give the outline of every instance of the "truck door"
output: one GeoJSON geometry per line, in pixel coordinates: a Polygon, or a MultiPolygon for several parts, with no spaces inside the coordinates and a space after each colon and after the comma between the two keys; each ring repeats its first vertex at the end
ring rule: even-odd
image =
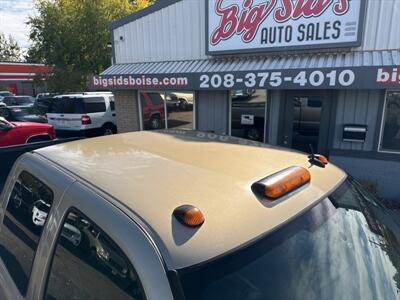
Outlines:
{"type": "Polygon", "coordinates": [[[38,281],[42,283],[40,291],[35,291],[34,299],[58,299],[67,297],[69,299],[132,299],[136,300],[145,299],[173,299],[168,280],[159,255],[152,243],[134,221],[120,209],[81,183],[76,182],[66,192],[54,219],[54,226],[48,228],[51,242],[42,254],[47,258],[46,267],[47,272],[43,272],[43,268],[38,268],[36,273],[38,281]]]}
{"type": "Polygon", "coordinates": [[[53,212],[56,208],[65,189],[72,183],[72,179],[52,166],[47,162],[32,154],[26,154],[23,159],[19,160],[9,176],[1,197],[0,224],[0,299],[4,300],[25,299],[34,299],[33,292],[41,282],[36,281],[38,268],[43,272],[47,260],[41,254],[48,244],[47,226],[53,226],[52,218],[53,212]]]}

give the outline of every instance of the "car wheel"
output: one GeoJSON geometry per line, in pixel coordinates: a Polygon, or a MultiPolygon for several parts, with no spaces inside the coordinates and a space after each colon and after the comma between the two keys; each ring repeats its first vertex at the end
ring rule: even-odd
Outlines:
{"type": "Polygon", "coordinates": [[[247,132],[247,138],[251,140],[258,141],[261,139],[261,132],[256,128],[250,128],[247,132]]]}
{"type": "Polygon", "coordinates": [[[150,123],[150,127],[153,131],[154,130],[161,128],[161,120],[159,116],[153,116],[152,118],[151,116],[150,123]]]}
{"type": "Polygon", "coordinates": [[[111,135],[115,134],[116,132],[116,130],[114,126],[107,124],[102,127],[102,132],[104,136],[111,135]]]}
{"type": "Polygon", "coordinates": [[[179,109],[183,111],[187,110],[188,106],[188,102],[186,100],[182,99],[181,98],[179,105],[179,109]]]}
{"type": "Polygon", "coordinates": [[[93,263],[97,264],[99,260],[99,258],[97,254],[96,248],[95,247],[91,247],[89,251],[88,259],[93,263]]]}
{"type": "Polygon", "coordinates": [[[39,137],[34,137],[30,138],[27,142],[29,144],[33,143],[37,143],[42,142],[49,141],[51,140],[50,137],[42,136],[37,136],[39,137]]]}

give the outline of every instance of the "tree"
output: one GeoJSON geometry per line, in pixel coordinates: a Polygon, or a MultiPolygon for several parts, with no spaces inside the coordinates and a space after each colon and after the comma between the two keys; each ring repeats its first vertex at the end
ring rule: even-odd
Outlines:
{"type": "Polygon", "coordinates": [[[110,40],[110,34],[106,26],[112,21],[118,19],[150,4],[151,0],[139,0],[135,1],[123,0],[36,0],[38,15],[29,19],[30,31],[30,37],[32,45],[28,52],[27,60],[31,62],[39,62],[54,66],[53,74],[49,79],[49,90],[57,92],[67,92],[87,89],[88,79],[92,74],[98,74],[111,64],[111,50],[107,45],[110,40]]]}
{"type": "Polygon", "coordinates": [[[136,11],[143,9],[147,7],[155,2],[154,0],[135,0],[131,1],[133,4],[135,8],[135,12],[136,11]]]}
{"type": "Polygon", "coordinates": [[[22,56],[21,48],[20,47],[16,41],[11,35],[7,39],[3,33],[0,33],[0,61],[9,61],[13,62],[21,60],[22,56]]]}

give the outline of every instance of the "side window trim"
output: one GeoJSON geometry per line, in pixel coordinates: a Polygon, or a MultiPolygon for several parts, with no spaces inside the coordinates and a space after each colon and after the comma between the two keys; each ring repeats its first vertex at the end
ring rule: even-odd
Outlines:
{"type": "Polygon", "coordinates": [[[165,264],[161,258],[159,250],[155,247],[154,243],[140,225],[135,222],[135,216],[128,212],[124,213],[125,208],[122,207],[117,200],[114,200],[88,184],[78,181],[70,185],[67,189],[60,204],[57,208],[57,213],[54,217],[53,223],[58,225],[51,231],[50,244],[43,255],[49,258],[46,261],[45,272],[41,272],[39,277],[41,282],[34,296],[39,299],[43,299],[45,292],[45,285],[50,269],[50,258],[53,257],[62,223],[68,211],[71,207],[76,207],[81,212],[92,220],[106,232],[110,235],[127,257],[135,269],[142,283],[147,299],[153,299],[174,300],[166,273],[165,264]],[[158,288],[154,290],[153,281],[158,282],[158,288]],[[97,201],[96,205],[97,209],[93,211],[93,201],[97,201]],[[146,264],[143,263],[143,257],[146,257],[146,264]],[[111,218],[113,222],[107,221],[111,218]]]}
{"type": "MultiPolygon", "coordinates": [[[[384,145],[385,130],[387,130],[387,122],[388,116],[391,112],[390,113],[388,105],[389,107],[390,96],[393,95],[400,95],[400,90],[387,90],[385,93],[385,98],[383,103],[383,107],[381,119],[381,124],[379,129],[378,127],[379,132],[378,151],[379,152],[399,155],[400,153],[400,148],[395,146],[390,148],[390,147],[385,149],[383,143],[384,145]]],[[[397,122],[399,126],[397,130],[397,134],[400,134],[400,119],[398,119],[397,122]]],[[[394,105],[399,106],[397,102],[393,100],[394,105]]]]}
{"type": "Polygon", "coordinates": [[[140,292],[143,297],[142,299],[147,299],[144,288],[143,287],[139,275],[138,275],[134,266],[126,254],[114,240],[110,236],[110,234],[105,231],[94,221],[84,213],[80,210],[74,206],[70,206],[63,215],[62,221],[58,227],[56,239],[55,244],[51,253],[48,266],[49,266],[45,281],[43,285],[43,299],[46,299],[47,291],[54,262],[56,255],[57,248],[63,236],[63,230],[67,221],[68,217],[71,213],[79,215],[83,217],[97,229],[98,229],[98,238],[102,234],[106,235],[106,239],[110,240],[118,249],[122,254],[127,261],[130,266],[133,270],[134,274],[138,277],[139,288],[140,292]]]}
{"type": "MultiPolygon", "coordinates": [[[[54,196],[52,209],[48,215],[48,220],[43,228],[43,231],[35,255],[31,272],[31,277],[28,283],[28,287],[26,299],[37,299],[37,296],[35,296],[40,289],[40,281],[37,280],[44,272],[46,268],[47,256],[46,250],[48,249],[48,245],[44,245],[49,239],[49,234],[54,226],[54,220],[57,214],[55,213],[58,209],[58,205],[68,187],[74,182],[73,178],[60,170],[46,160],[34,154],[26,153],[17,160],[9,173],[9,175],[0,198],[1,204],[0,224],[2,224],[4,214],[16,180],[22,171],[26,171],[42,181],[52,190],[54,196]],[[43,165],[44,162],[48,162],[45,168],[43,165]]],[[[8,292],[17,299],[22,296],[13,281],[11,275],[6,272],[3,276],[10,279],[18,294],[11,289],[8,292]]]]}
{"type": "MultiPolygon", "coordinates": [[[[20,294],[27,297],[29,288],[33,274],[35,261],[39,251],[39,246],[43,236],[43,231],[47,224],[48,218],[54,207],[55,194],[53,190],[37,176],[26,170],[21,170],[13,170],[13,174],[12,178],[16,180],[9,183],[8,189],[4,195],[2,208],[1,229],[1,233],[0,244],[6,229],[6,218],[11,222],[17,221],[19,225],[12,228],[17,231],[12,231],[10,226],[10,233],[14,236],[16,241],[18,240],[34,252],[32,256],[28,258],[24,257],[25,263],[29,263],[28,269],[26,269],[26,281],[25,283],[18,279],[19,275],[13,274],[18,266],[22,268],[22,258],[15,260],[14,265],[10,262],[8,263],[2,259],[6,270],[20,294]],[[32,213],[31,219],[26,219],[23,215],[20,221],[17,216],[13,215],[14,221],[8,218],[7,214],[12,214],[12,210],[18,209],[26,204],[24,200],[23,187],[27,192],[31,191],[32,209],[30,204],[27,210],[28,214],[32,213]],[[36,226],[35,230],[41,227],[41,230],[37,233],[38,241],[28,240],[16,235],[19,229],[26,234],[22,227],[29,231],[28,224],[23,224],[29,220],[36,226]],[[49,199],[43,199],[41,195],[37,194],[38,200],[34,201],[33,194],[33,190],[34,184],[38,184],[35,188],[44,190],[48,193],[49,199]],[[44,200],[50,200],[51,202],[47,212],[40,209],[38,201],[44,202],[44,200]],[[14,190],[19,188],[19,200],[15,195],[12,200],[14,193],[18,193],[14,190]],[[27,178],[30,178],[30,188],[27,178]],[[24,181],[23,175],[27,177],[24,181]],[[20,205],[15,204],[16,200],[20,205]],[[45,220],[41,220],[44,216],[45,220]],[[33,250],[32,246],[36,247],[33,250]]],[[[2,248],[5,254],[10,244],[6,246],[2,245],[2,248]]],[[[31,239],[34,234],[33,228],[29,236],[31,239]]],[[[12,245],[13,249],[15,250],[15,245],[12,245]]],[[[11,241],[8,237],[7,241],[11,241]]],[[[22,248],[18,247],[19,251],[22,248]]]]}

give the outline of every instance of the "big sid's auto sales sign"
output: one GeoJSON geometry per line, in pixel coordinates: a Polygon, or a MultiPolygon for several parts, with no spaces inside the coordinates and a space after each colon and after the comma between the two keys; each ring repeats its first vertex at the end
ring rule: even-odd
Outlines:
{"type": "Polygon", "coordinates": [[[346,47],[360,46],[361,42],[365,4],[366,0],[206,0],[208,14],[207,31],[208,54],[259,52],[275,51],[279,50],[346,47]]]}

